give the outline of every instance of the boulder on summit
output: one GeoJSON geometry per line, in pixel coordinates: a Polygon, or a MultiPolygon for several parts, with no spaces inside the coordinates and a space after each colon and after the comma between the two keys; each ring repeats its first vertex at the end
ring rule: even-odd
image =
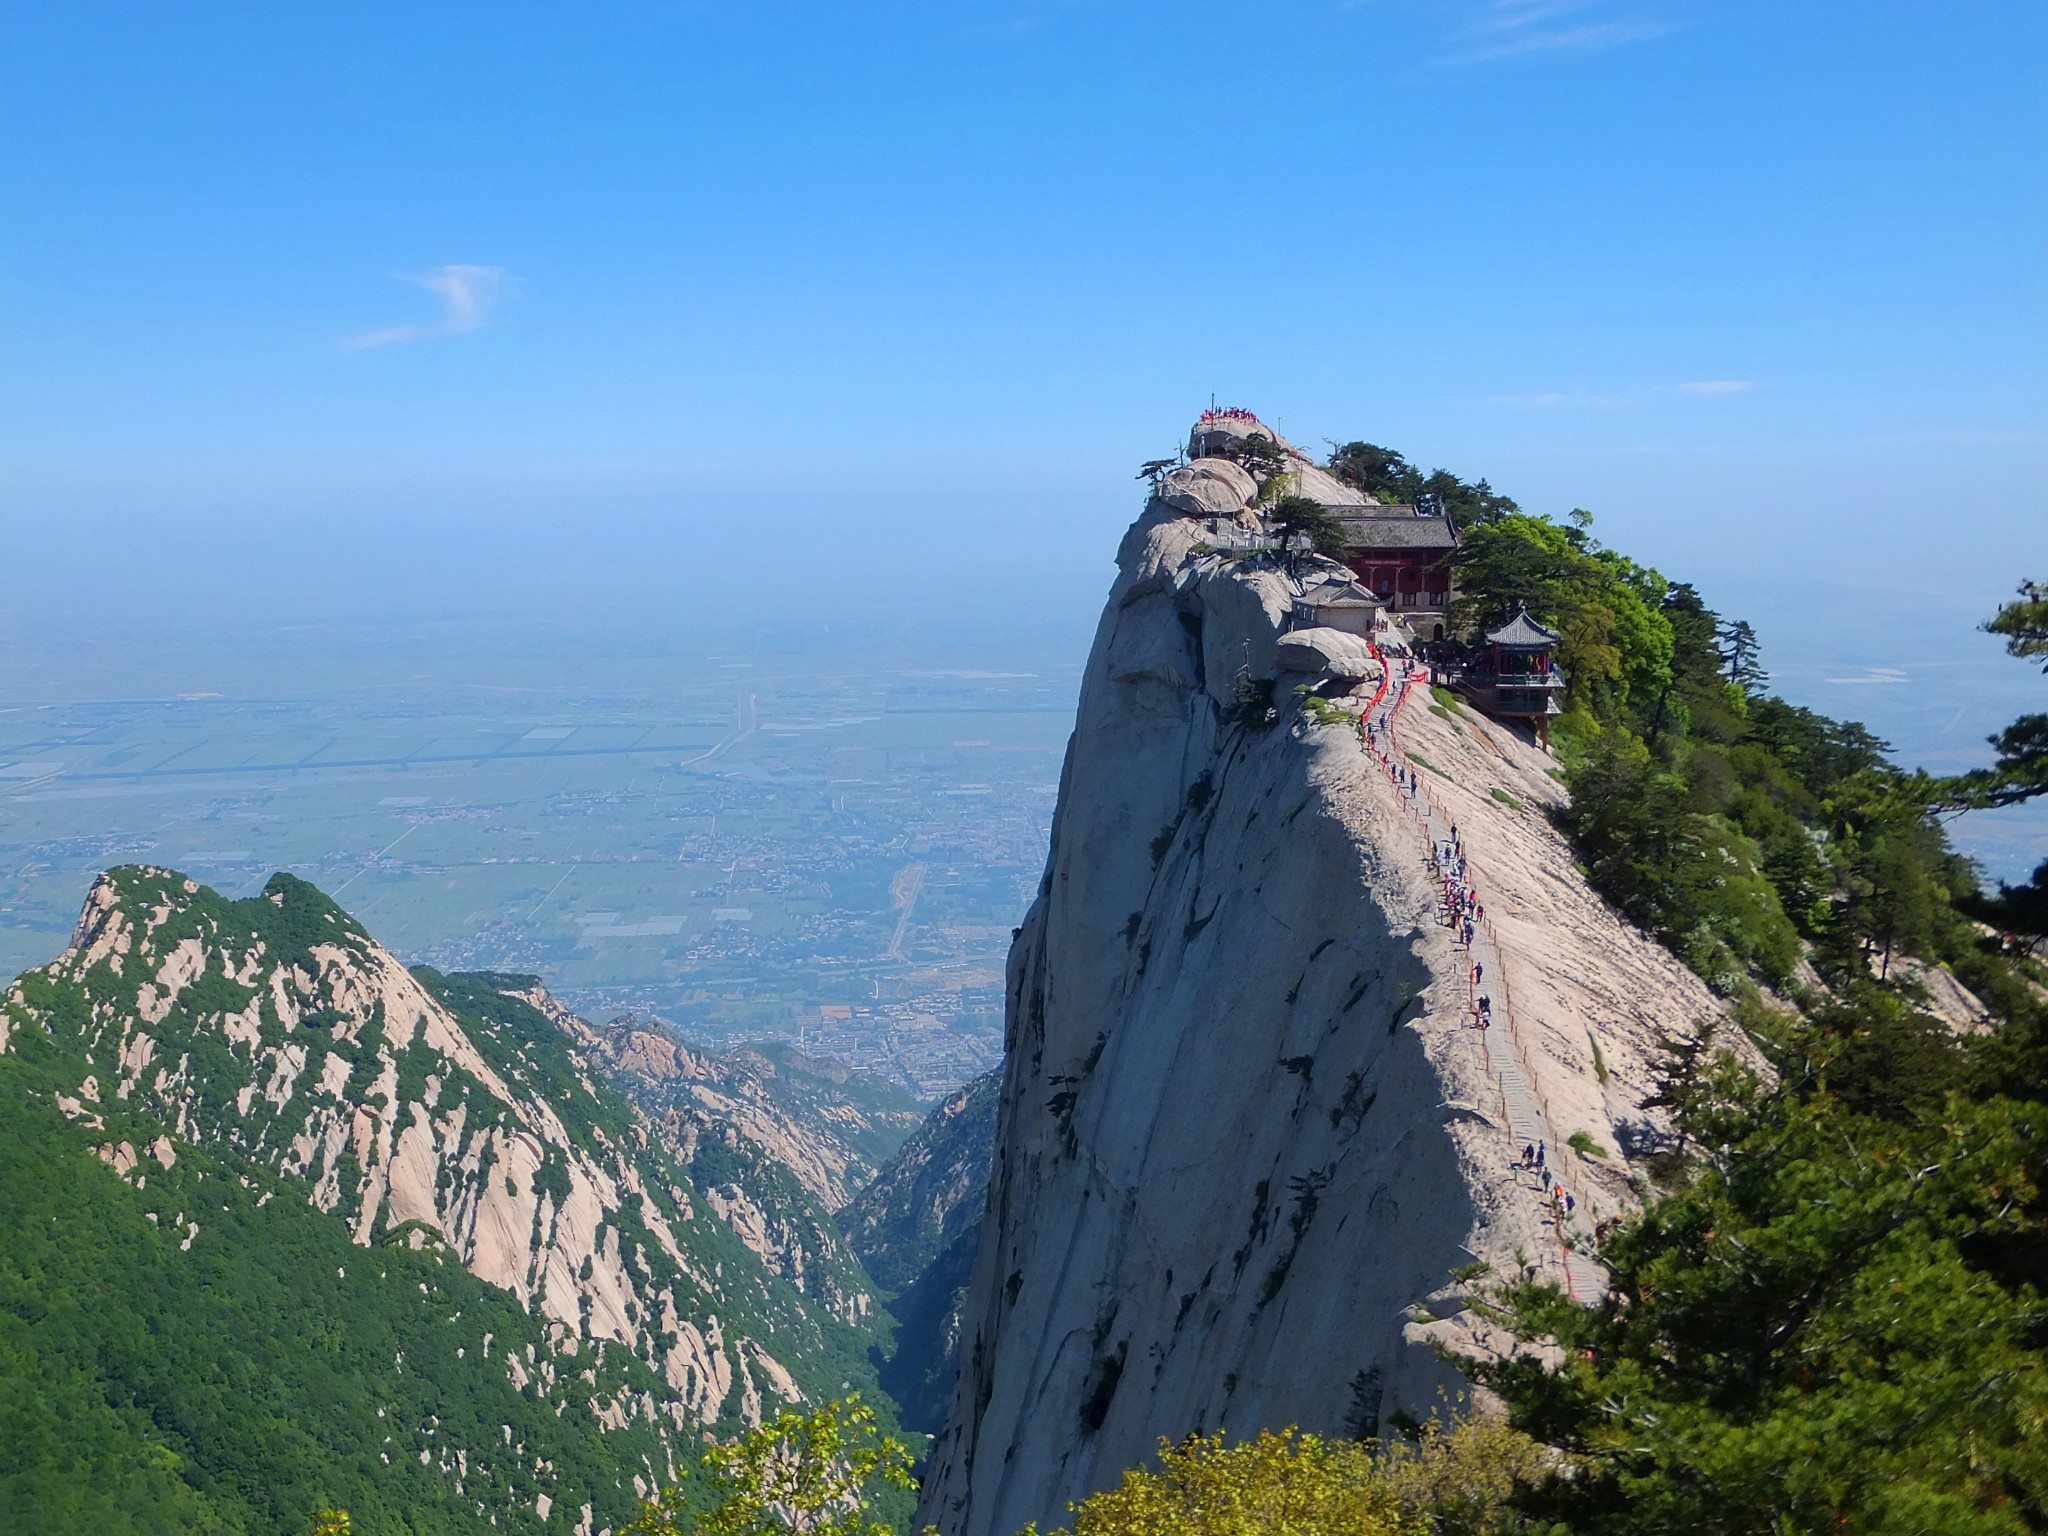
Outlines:
{"type": "Polygon", "coordinates": [[[1276,648],[1276,664],[1280,670],[1317,676],[1326,675],[1350,682],[1378,679],[1382,669],[1368,642],[1362,637],[1335,628],[1313,627],[1290,631],[1280,636],[1276,648]]]}
{"type": "Polygon", "coordinates": [[[1194,516],[1233,515],[1250,505],[1259,488],[1252,476],[1236,463],[1224,458],[1200,458],[1168,472],[1161,480],[1157,494],[1166,505],[1184,514],[1194,516]]]}

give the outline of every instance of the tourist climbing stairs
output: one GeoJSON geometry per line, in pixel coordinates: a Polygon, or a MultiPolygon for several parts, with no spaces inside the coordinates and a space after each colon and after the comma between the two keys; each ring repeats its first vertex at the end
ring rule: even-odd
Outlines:
{"type": "Polygon", "coordinates": [[[1391,657],[1374,645],[1383,676],[1360,718],[1361,739],[1413,816],[1426,850],[1425,859],[1442,892],[1439,914],[1465,953],[1468,1017],[1499,1092],[1507,1141],[1506,1171],[1539,1205],[1558,1246],[1555,1263],[1566,1291],[1584,1304],[1595,1304],[1608,1292],[1607,1275],[1586,1250],[1588,1238],[1574,1208],[1582,1204],[1567,1148],[1559,1144],[1548,1109],[1526,1066],[1525,1050],[1506,971],[1484,904],[1484,898],[1454,824],[1431,797],[1411,756],[1401,748],[1396,728],[1402,706],[1415,687],[1426,682],[1428,671],[1406,658],[1391,657]],[[1537,1155],[1525,1166],[1524,1150],[1536,1149],[1537,1155]]]}

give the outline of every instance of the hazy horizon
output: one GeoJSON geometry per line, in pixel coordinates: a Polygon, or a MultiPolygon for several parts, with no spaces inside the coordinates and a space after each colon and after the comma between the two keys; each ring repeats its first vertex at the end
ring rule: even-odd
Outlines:
{"type": "MultiPolygon", "coordinates": [[[[15,8],[0,19],[1,198],[18,214],[0,261],[6,367],[0,374],[0,549],[10,578],[0,703],[406,688],[615,685],[641,657],[780,648],[885,669],[919,657],[1000,670],[1021,654],[1083,655],[1145,459],[1172,450],[1209,400],[1252,407],[1305,447],[1363,437],[1495,486],[1537,512],[1593,511],[1596,535],[1755,625],[1777,686],[1799,702],[1871,725],[1909,763],[1950,771],[1989,759],[1983,736],[2039,701],[2041,678],[1973,628],[2027,575],[2048,575],[2048,108],[2038,87],[2048,16],[2028,4],[1771,6],[1746,0],[1391,0],[1270,7],[998,0],[970,9],[904,4],[627,4],[573,17],[536,8],[15,8]]],[[[2048,820],[2030,812],[1958,823],[1960,842],[2007,878],[2048,854],[2048,820]]]]}

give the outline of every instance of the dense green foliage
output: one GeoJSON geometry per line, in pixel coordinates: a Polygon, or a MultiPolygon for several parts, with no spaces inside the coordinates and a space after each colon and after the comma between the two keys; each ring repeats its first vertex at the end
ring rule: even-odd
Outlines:
{"type": "MultiPolygon", "coordinates": [[[[1070,1506],[1074,1524],[1057,1536],[1538,1536],[1510,1504],[1515,1492],[1540,1477],[1549,1457],[1529,1436],[1501,1424],[1447,1415],[1394,1442],[1329,1439],[1288,1429],[1233,1441],[1223,1434],[1160,1442],[1157,1467],[1132,1468],[1118,1485],[1070,1506]]],[[[891,1491],[912,1488],[908,1448],[884,1433],[872,1411],[854,1397],[805,1412],[786,1410],[757,1429],[702,1452],[695,1474],[658,1492],[619,1536],[888,1536],[893,1527],[877,1516],[891,1491]]],[[[1035,1524],[1019,1536],[1038,1536],[1035,1524]]]]}
{"type": "Polygon", "coordinates": [[[886,1433],[875,1411],[856,1395],[806,1412],[788,1408],[729,1443],[709,1445],[701,1454],[696,1477],[656,1492],[619,1536],[869,1536],[891,1536],[895,1528],[884,1512],[915,1487],[908,1447],[886,1433]]]}
{"type": "Polygon", "coordinates": [[[1269,434],[1253,433],[1244,437],[1228,440],[1217,447],[1218,454],[1237,463],[1257,479],[1265,481],[1277,474],[1288,462],[1288,454],[1269,434]]]}
{"type": "Polygon", "coordinates": [[[1493,491],[1485,479],[1471,484],[1440,468],[1426,475],[1409,464],[1401,454],[1378,445],[1355,441],[1334,447],[1329,460],[1329,471],[1341,481],[1381,503],[1416,505],[1419,509],[1448,515],[1460,526],[1519,510],[1514,501],[1493,491]]]}
{"type": "Polygon", "coordinates": [[[1524,1434],[1496,1423],[1456,1419],[1419,1426],[1414,1437],[1381,1443],[1330,1439],[1289,1429],[1231,1442],[1224,1434],[1192,1436],[1178,1445],[1161,1441],[1157,1468],[1131,1469],[1118,1486],[1072,1504],[1073,1526],[1059,1536],[1511,1536],[1537,1536],[1509,1505],[1517,1488],[1538,1477],[1546,1459],[1542,1448],[1524,1434]]]}
{"type": "Polygon", "coordinates": [[[1587,1309],[1521,1277],[1494,1294],[1490,1309],[1523,1336],[1564,1346],[1555,1368],[1532,1357],[1474,1367],[1508,1402],[1515,1425],[1572,1454],[1569,1474],[1533,1488],[1526,1506],[1588,1536],[1641,1532],[1737,1533],[1847,1529],[1870,1533],[2017,1533],[2048,1523],[2048,1233],[2043,1202],[2048,1106],[2043,1101],[2044,1024],[2040,1005],[1996,1034],[1966,1043],[1872,980],[1803,1017],[1747,1009],[1744,1020],[1769,1062],[1761,1071],[1704,1041],[1674,1053],[1665,1094],[1684,1142],[1670,1150],[1664,1190],[1599,1245],[1615,1287],[1603,1305],[1587,1309]]]}
{"type": "MultiPolygon", "coordinates": [[[[1982,626],[1986,631],[2006,637],[2008,654],[2021,659],[2048,658],[2048,589],[2037,581],[2021,581],[2016,598],[2003,605],[1997,613],[1982,626]]],[[[2048,673],[2048,659],[2043,659],[2042,670],[2048,673]]]]}
{"type": "Polygon", "coordinates": [[[2048,937],[2048,859],[2035,867],[2028,881],[2017,884],[2002,881],[1996,894],[1981,894],[1965,900],[1961,905],[1972,916],[1997,927],[2009,935],[2016,948],[2031,949],[2048,937]]]}
{"type": "Polygon", "coordinates": [[[1954,910],[1976,890],[1972,870],[1950,852],[1936,815],[1938,785],[1889,765],[1882,744],[1857,724],[1836,722],[1766,694],[1753,633],[1710,610],[1696,591],[1597,543],[1582,512],[1567,525],[1518,511],[1495,511],[1466,529],[1456,559],[1460,592],[1453,619],[1468,640],[1522,608],[1559,632],[1566,710],[1553,731],[1574,801],[1562,820],[1595,887],[1723,991],[1734,992],[1751,976],[1784,988],[1808,950],[1824,975],[1841,977],[1874,965],[1883,974],[1901,954],[1980,974],[1978,935],[1954,910]]]}
{"type": "MultiPolygon", "coordinates": [[[[0,1076],[0,1530],[86,1536],[305,1531],[323,1503],[351,1508],[359,1530],[393,1536],[475,1530],[479,1500],[511,1531],[528,1525],[537,1491],[574,1489],[621,1514],[631,1506],[630,1471],[654,1445],[640,1432],[604,1436],[587,1413],[557,1416],[559,1402],[587,1398],[591,1389],[571,1378],[551,1397],[507,1381],[507,1353],[546,1348],[544,1326],[433,1247],[416,1252],[399,1242],[365,1250],[286,1181],[246,1175],[186,1146],[170,1170],[145,1161],[141,1188],[117,1178],[51,1101],[67,1081],[54,1052],[32,1035],[16,1039],[0,1076]],[[470,1469],[462,1480],[440,1470],[460,1446],[470,1469]],[[532,1469],[543,1458],[556,1469],[543,1483],[532,1469]]],[[[608,1388],[623,1380],[616,1357],[602,1369],[608,1388]]]]}
{"type": "Polygon", "coordinates": [[[1341,554],[1345,548],[1346,536],[1342,526],[1330,511],[1311,497],[1290,494],[1279,497],[1267,510],[1267,519],[1282,542],[1283,548],[1291,547],[1297,539],[1306,540],[1313,553],[1333,556],[1341,554]]]}
{"type": "MultiPolygon", "coordinates": [[[[1999,753],[1994,766],[1963,775],[1950,785],[1950,803],[1966,807],[1984,807],[2016,804],[2048,793],[2048,713],[2025,714],[1989,740],[1999,753]]],[[[1983,627],[1989,632],[2006,636],[2008,654],[2027,660],[2048,657],[2048,589],[2033,581],[2022,582],[2017,598],[2003,606],[1983,627]]],[[[2042,661],[2043,672],[2048,672],[2048,660],[2042,661]]]]}

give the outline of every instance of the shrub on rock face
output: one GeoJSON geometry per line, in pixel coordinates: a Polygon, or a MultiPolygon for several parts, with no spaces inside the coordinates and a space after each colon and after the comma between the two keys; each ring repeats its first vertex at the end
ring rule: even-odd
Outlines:
{"type": "Polygon", "coordinates": [[[1273,679],[1252,678],[1248,673],[1238,678],[1230,703],[1222,712],[1226,724],[1252,731],[1262,731],[1272,726],[1278,719],[1278,712],[1272,701],[1273,679]]]}
{"type": "Polygon", "coordinates": [[[1263,434],[1254,434],[1219,447],[1217,453],[1233,460],[1257,477],[1263,479],[1286,467],[1288,460],[1287,452],[1272,438],[1263,434]]]}
{"type": "Polygon", "coordinates": [[[1309,496],[1285,495],[1273,503],[1266,516],[1285,547],[1291,549],[1296,539],[1306,539],[1315,553],[1332,556],[1342,555],[1346,547],[1347,537],[1343,526],[1329,509],[1309,496]]]}
{"type": "Polygon", "coordinates": [[[675,1485],[648,1501],[620,1536],[782,1536],[792,1532],[813,1536],[894,1536],[895,1524],[875,1517],[875,1498],[892,1488],[906,1491],[916,1488],[907,1447],[879,1431],[876,1413],[855,1395],[805,1414],[789,1408],[729,1444],[709,1446],[701,1456],[698,1482],[675,1485]]]}
{"type": "Polygon", "coordinates": [[[1177,1446],[1162,1441],[1159,1470],[1133,1469],[1118,1488],[1093,1495],[1075,1506],[1070,1536],[1309,1536],[1342,1531],[1351,1536],[1419,1536],[1427,1528],[1407,1514],[1366,1446],[1353,1442],[1333,1442],[1287,1430],[1227,1446],[1222,1436],[1196,1436],[1177,1446]]]}
{"type": "Polygon", "coordinates": [[[1414,1439],[1385,1443],[1332,1440],[1290,1429],[1227,1445],[1224,1436],[1193,1436],[1178,1446],[1162,1442],[1158,1470],[1132,1469],[1121,1485],[1073,1505],[1073,1526],[1056,1536],[1483,1536],[1527,1529],[1507,1505],[1515,1488],[1541,1477],[1544,1453],[1530,1439],[1504,1426],[1473,1421],[1423,1426],[1414,1439]]]}

